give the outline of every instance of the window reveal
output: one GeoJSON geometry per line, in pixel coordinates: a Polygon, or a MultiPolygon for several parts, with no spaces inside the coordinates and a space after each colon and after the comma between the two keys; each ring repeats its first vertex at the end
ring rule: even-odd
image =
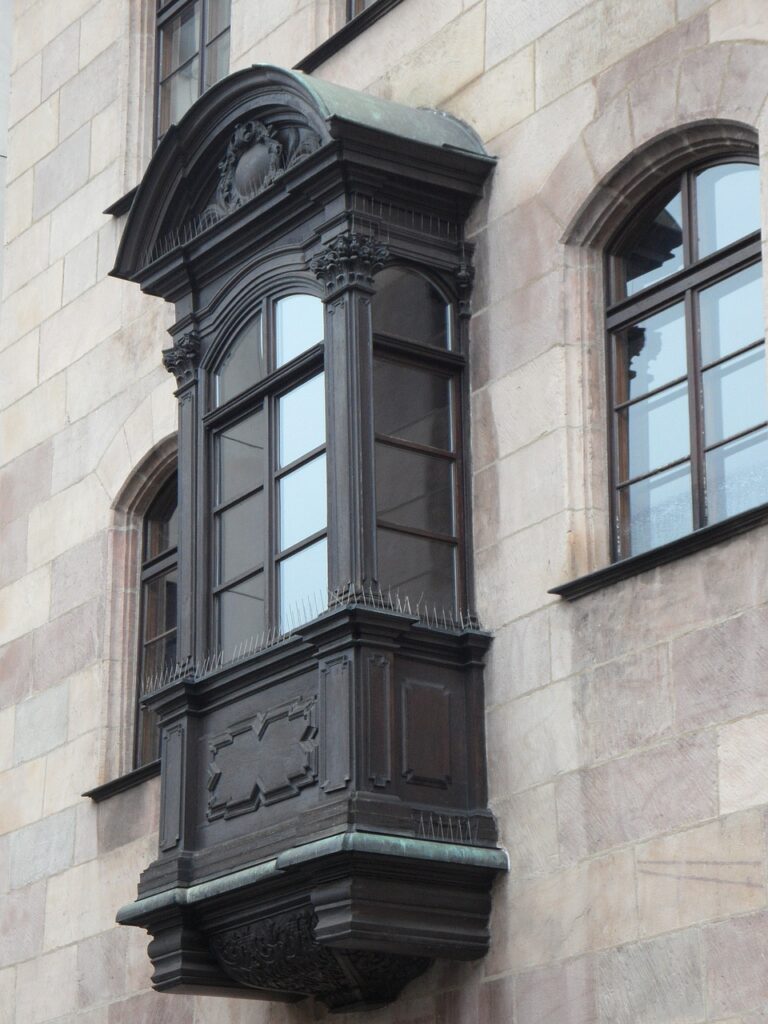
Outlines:
{"type": "Polygon", "coordinates": [[[610,303],[608,313],[613,453],[612,464],[616,558],[637,554],[768,501],[768,402],[766,398],[763,312],[759,230],[759,178],[756,164],[731,162],[688,171],[630,225],[609,258],[610,303]]]}

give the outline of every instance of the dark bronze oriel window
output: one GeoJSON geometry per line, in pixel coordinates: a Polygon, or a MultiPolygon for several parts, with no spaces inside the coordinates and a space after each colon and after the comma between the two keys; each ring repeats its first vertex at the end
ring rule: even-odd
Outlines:
{"type": "Polygon", "coordinates": [[[157,13],[157,86],[155,136],[158,141],[172,123],[176,123],[205,90],[228,74],[230,47],[230,12],[231,0],[193,0],[181,3],[158,0],[157,13]]]}
{"type": "Polygon", "coordinates": [[[142,707],[138,699],[150,681],[176,662],[177,587],[178,583],[177,554],[178,539],[177,506],[177,478],[175,472],[154,499],[144,518],[141,578],[139,670],[136,716],[135,768],[159,758],[159,736],[156,713],[142,707]]]}
{"type": "Polygon", "coordinates": [[[608,259],[609,303],[607,313],[614,554],[618,560],[654,548],[768,501],[768,397],[766,393],[758,166],[740,159],[692,168],[673,181],[622,232],[608,259]]]}

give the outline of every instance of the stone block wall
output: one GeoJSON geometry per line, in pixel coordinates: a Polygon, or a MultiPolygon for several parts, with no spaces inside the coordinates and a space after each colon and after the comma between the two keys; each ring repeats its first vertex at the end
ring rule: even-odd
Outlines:
{"type": "MultiPolygon", "coordinates": [[[[321,77],[409,104],[440,106],[471,122],[499,162],[472,224],[477,273],[472,326],[472,447],[478,612],[496,634],[487,675],[487,723],[491,800],[512,865],[495,892],[491,953],[475,965],[438,964],[389,1009],[348,1017],[351,1024],[761,1024],[768,1022],[768,849],[768,677],[765,657],[768,533],[765,527],[569,603],[547,594],[548,589],[608,563],[600,256],[567,241],[574,218],[607,173],[656,136],[694,121],[731,120],[763,130],[768,82],[768,18],[763,0],[405,0],[316,71],[321,77]]],[[[150,154],[152,5],[137,0],[16,0],[7,168],[3,301],[0,310],[0,996],[0,1024],[290,1024],[325,1019],[320,1008],[151,993],[144,934],[112,924],[156,846],[157,783],[153,780],[96,806],[79,794],[126,767],[123,680],[116,666],[130,641],[130,625],[114,613],[115,567],[127,538],[112,506],[137,467],[175,428],[172,383],[159,364],[171,311],[108,277],[121,224],[100,212],[137,181],[150,154]]],[[[292,66],[340,24],[343,5],[325,0],[233,0],[232,68],[262,60],[292,66]]]]}

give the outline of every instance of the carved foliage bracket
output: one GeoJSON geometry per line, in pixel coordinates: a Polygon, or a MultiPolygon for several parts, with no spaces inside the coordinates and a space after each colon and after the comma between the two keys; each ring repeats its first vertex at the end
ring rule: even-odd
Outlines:
{"type": "Polygon", "coordinates": [[[330,295],[354,284],[372,285],[375,273],[384,266],[391,256],[388,247],[371,236],[353,232],[346,232],[337,236],[310,260],[310,269],[325,286],[326,293],[330,295]]]}

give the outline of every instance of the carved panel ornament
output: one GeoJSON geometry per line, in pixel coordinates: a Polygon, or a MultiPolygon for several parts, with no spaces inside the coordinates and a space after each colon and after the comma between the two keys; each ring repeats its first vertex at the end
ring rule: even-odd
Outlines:
{"type": "Polygon", "coordinates": [[[307,126],[288,126],[277,129],[255,118],[236,125],[225,154],[218,166],[220,176],[213,202],[206,208],[204,216],[216,219],[233,211],[265,189],[289,169],[320,147],[320,136],[307,126]]]}
{"type": "Polygon", "coordinates": [[[189,333],[175,339],[172,347],[162,351],[163,363],[167,370],[175,375],[178,387],[194,380],[200,352],[200,345],[199,340],[195,334],[189,333]]]}
{"type": "Polygon", "coordinates": [[[337,236],[310,260],[310,269],[325,286],[327,292],[331,293],[356,283],[371,285],[375,273],[384,266],[390,257],[389,248],[371,236],[353,232],[347,232],[337,236]]]}
{"type": "Polygon", "coordinates": [[[300,790],[317,782],[317,728],[315,722],[316,697],[288,701],[236,724],[211,742],[208,775],[209,798],[207,816],[211,820],[222,817],[229,818],[299,795],[300,790]]]}
{"type": "Polygon", "coordinates": [[[210,942],[214,953],[228,975],[247,987],[316,995],[332,1009],[388,1003],[395,998],[406,984],[421,974],[431,963],[427,958],[387,954],[364,950],[346,950],[326,947],[315,940],[314,929],[317,919],[312,907],[304,906],[215,934],[210,942]]]}

